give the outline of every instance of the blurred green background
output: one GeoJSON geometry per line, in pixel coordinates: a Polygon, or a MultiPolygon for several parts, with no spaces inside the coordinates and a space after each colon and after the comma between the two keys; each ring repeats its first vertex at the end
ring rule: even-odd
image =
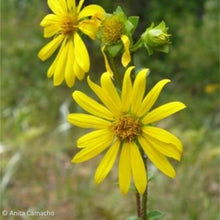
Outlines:
{"type": "MultiPolygon", "coordinates": [[[[1,209],[26,211],[28,210],[43,211],[47,210],[55,212],[55,216],[46,218],[34,217],[6,217],[2,219],[32,219],[123,220],[130,215],[135,215],[135,197],[131,190],[126,197],[121,195],[116,184],[117,176],[117,165],[102,185],[96,186],[93,180],[95,169],[101,157],[97,157],[90,161],[79,165],[72,164],[70,160],[77,151],[75,145],[77,138],[85,131],[69,125],[66,121],[67,112],[82,111],[75,104],[71,97],[71,93],[75,90],[88,90],[85,80],[70,89],[63,85],[59,87],[53,87],[52,80],[46,78],[46,71],[53,58],[43,64],[37,57],[38,50],[48,41],[42,37],[43,29],[38,25],[40,21],[49,11],[45,0],[1,0],[1,7],[1,117],[1,139],[0,143],[1,171],[1,183],[0,187],[1,209]]],[[[152,70],[148,82],[148,90],[159,80],[163,78],[172,78],[172,83],[165,88],[158,101],[157,105],[170,101],[179,100],[184,102],[189,108],[159,123],[158,126],[166,128],[180,138],[184,145],[184,153],[181,163],[173,163],[177,171],[177,177],[173,180],[165,176],[152,167],[155,177],[149,184],[149,208],[159,210],[165,213],[164,220],[219,220],[219,151],[219,90],[213,89],[213,84],[219,83],[219,6],[217,0],[147,0],[118,0],[113,1],[89,0],[86,4],[97,3],[104,7],[107,12],[112,12],[119,4],[128,16],[135,15],[140,15],[140,22],[135,34],[136,39],[153,21],[157,24],[163,19],[169,27],[169,31],[172,35],[172,43],[169,54],[154,53],[150,58],[144,49],[139,51],[135,57],[135,62],[138,67],[148,67],[152,70]]],[[[88,46],[92,64],[90,75],[93,80],[98,80],[98,76],[104,71],[103,59],[97,43],[93,44],[88,42],[88,46]]]]}

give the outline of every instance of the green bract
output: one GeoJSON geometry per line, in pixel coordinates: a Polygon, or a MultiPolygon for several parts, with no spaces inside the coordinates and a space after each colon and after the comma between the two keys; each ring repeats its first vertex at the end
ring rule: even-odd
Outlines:
{"type": "Polygon", "coordinates": [[[100,31],[98,35],[99,39],[103,42],[104,45],[106,45],[106,49],[110,54],[113,57],[117,56],[121,51],[123,48],[123,44],[121,40],[121,36],[126,35],[129,39],[132,47],[133,43],[132,36],[138,24],[139,18],[138,16],[132,16],[127,18],[127,17],[121,8],[122,7],[117,7],[113,14],[106,14],[106,16],[102,23],[100,31]]]}
{"type": "Polygon", "coordinates": [[[167,28],[165,23],[163,20],[160,24],[154,27],[154,23],[152,23],[150,27],[146,29],[146,31],[142,34],[141,39],[143,43],[149,54],[149,55],[153,54],[154,51],[158,51],[166,53],[168,53],[169,46],[170,42],[170,37],[171,35],[167,33],[168,28],[167,28]]]}

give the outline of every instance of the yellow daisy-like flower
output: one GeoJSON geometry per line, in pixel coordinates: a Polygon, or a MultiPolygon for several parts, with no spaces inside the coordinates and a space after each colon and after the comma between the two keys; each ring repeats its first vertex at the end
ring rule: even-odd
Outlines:
{"type": "Polygon", "coordinates": [[[130,188],[131,178],[133,176],[134,183],[139,193],[144,194],[147,184],[147,178],[146,169],[142,158],[141,151],[143,151],[156,167],[169,177],[174,178],[176,172],[166,157],[172,158],[178,161],[180,160],[183,149],[182,145],[179,139],[167,131],[163,129],[155,127],[152,124],[173,114],[187,107],[182,103],[177,101],[168,103],[151,110],[159,95],[162,89],[170,80],[166,79],[159,81],[150,91],[146,96],[144,96],[146,84],[146,75],[149,69],[144,69],[139,72],[133,84],[130,78],[131,71],[135,67],[129,67],[126,71],[124,76],[121,95],[120,96],[112,81],[111,76],[108,72],[101,75],[101,86],[94,83],[88,78],[88,83],[90,87],[103,103],[103,106],[85,94],[79,91],[74,91],[73,96],[74,100],[86,111],[91,114],[72,113],[68,115],[68,121],[76,126],[84,128],[93,128],[95,130],[79,138],[77,142],[77,147],[83,149],[73,157],[72,162],[77,163],[86,161],[94,157],[103,151],[108,149],[97,169],[95,175],[95,183],[101,183],[110,171],[116,159],[118,153],[120,152],[119,167],[119,186],[122,193],[126,194],[130,188]]]}
{"type": "Polygon", "coordinates": [[[107,45],[112,45],[120,41],[121,41],[124,47],[124,51],[122,55],[121,62],[124,67],[127,67],[131,60],[130,51],[130,40],[128,36],[124,33],[123,28],[124,30],[124,25],[120,18],[117,15],[113,15],[103,20],[101,27],[102,27],[102,36],[104,43],[103,47],[102,48],[102,52],[104,57],[106,70],[111,73],[112,73],[112,71],[109,64],[108,59],[105,53],[105,49],[107,45]]]}
{"type": "Polygon", "coordinates": [[[89,71],[90,66],[90,62],[88,52],[86,47],[79,34],[79,30],[83,33],[90,37],[91,39],[95,39],[99,27],[102,19],[104,18],[104,9],[98,5],[88,5],[82,9],[82,6],[85,0],[80,0],[80,1],[77,7],[75,0],[48,0],[48,7],[52,10],[53,14],[49,14],[44,17],[40,24],[44,29],[44,37],[47,38],[54,36],[53,40],[43,47],[38,54],[39,58],[43,61],[47,60],[57,49],[60,45],[59,51],[54,61],[48,70],[47,75],[49,78],[53,76],[53,81],[55,86],[59,85],[65,80],[68,86],[71,87],[75,84],[75,78],[82,80],[84,77],[85,73],[89,71]]]}

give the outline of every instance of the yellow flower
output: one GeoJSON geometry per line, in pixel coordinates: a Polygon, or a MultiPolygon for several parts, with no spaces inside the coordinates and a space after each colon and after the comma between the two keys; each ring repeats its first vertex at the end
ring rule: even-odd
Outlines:
{"type": "Polygon", "coordinates": [[[79,30],[83,33],[87,35],[92,39],[95,39],[98,29],[103,18],[105,12],[103,8],[97,5],[89,5],[85,7],[81,10],[84,0],[80,0],[80,1],[77,7],[75,0],[48,0],[48,5],[54,14],[49,14],[44,17],[40,24],[44,29],[44,37],[47,38],[54,36],[53,40],[43,47],[38,54],[39,58],[43,61],[47,60],[57,49],[60,45],[59,51],[54,61],[48,70],[47,75],[49,78],[53,76],[53,81],[55,86],[59,85],[65,80],[68,86],[71,87],[75,84],[75,78],[82,80],[84,77],[85,73],[89,71],[90,66],[90,62],[88,52],[86,47],[79,34],[79,30]]]}
{"type": "Polygon", "coordinates": [[[112,73],[112,71],[108,61],[108,58],[105,51],[106,46],[110,45],[110,46],[115,44],[119,42],[122,42],[124,49],[121,60],[122,65],[125,67],[129,64],[131,60],[130,51],[130,40],[128,36],[123,32],[125,32],[124,29],[125,29],[124,24],[122,19],[120,19],[120,16],[114,15],[111,16],[104,19],[101,26],[102,38],[104,44],[102,48],[102,52],[104,57],[106,70],[111,73],[112,73]]]}
{"type": "Polygon", "coordinates": [[[169,157],[179,161],[183,150],[182,144],[179,139],[167,131],[163,129],[155,127],[152,124],[173,114],[187,107],[182,103],[177,101],[168,103],[151,110],[159,95],[162,89],[170,80],[166,79],[159,81],[150,91],[145,97],[146,77],[148,69],[141,70],[137,75],[133,85],[130,78],[131,71],[135,67],[129,67],[126,71],[124,76],[121,95],[120,96],[111,79],[111,75],[107,72],[101,76],[101,86],[94,83],[88,78],[88,83],[90,87],[103,104],[100,104],[85,94],[79,91],[74,91],[73,96],[74,100],[86,111],[91,114],[73,113],[68,115],[68,121],[76,126],[84,128],[93,128],[95,130],[79,138],[77,142],[77,147],[83,149],[73,157],[72,162],[77,163],[86,161],[94,157],[103,151],[108,149],[97,169],[95,175],[95,183],[101,183],[110,171],[116,159],[118,153],[120,152],[119,167],[119,186],[122,193],[126,194],[130,187],[131,177],[133,177],[134,183],[139,193],[143,194],[146,188],[147,182],[147,176],[145,166],[142,159],[141,152],[142,150],[160,171],[173,179],[175,176],[175,171],[166,157],[169,157]]]}

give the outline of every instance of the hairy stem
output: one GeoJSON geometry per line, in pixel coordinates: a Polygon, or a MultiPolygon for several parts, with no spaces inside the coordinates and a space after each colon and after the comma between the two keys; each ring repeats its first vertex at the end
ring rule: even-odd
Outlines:
{"type": "Polygon", "coordinates": [[[120,76],[120,74],[117,67],[114,59],[107,51],[106,49],[105,52],[105,53],[108,60],[109,64],[114,76],[115,81],[119,89],[123,88],[122,87],[122,80],[120,76]]]}
{"type": "MultiPolygon", "coordinates": [[[[142,197],[142,216],[141,216],[143,220],[147,220],[147,211],[148,195],[148,184],[146,188],[146,189],[142,197]]],[[[147,166],[147,159],[146,155],[143,155],[143,159],[145,166],[147,172],[148,167],[147,166]]]]}
{"type": "Polygon", "coordinates": [[[139,193],[138,192],[137,190],[136,193],[136,200],[137,214],[138,217],[141,217],[141,197],[139,193]]]}

